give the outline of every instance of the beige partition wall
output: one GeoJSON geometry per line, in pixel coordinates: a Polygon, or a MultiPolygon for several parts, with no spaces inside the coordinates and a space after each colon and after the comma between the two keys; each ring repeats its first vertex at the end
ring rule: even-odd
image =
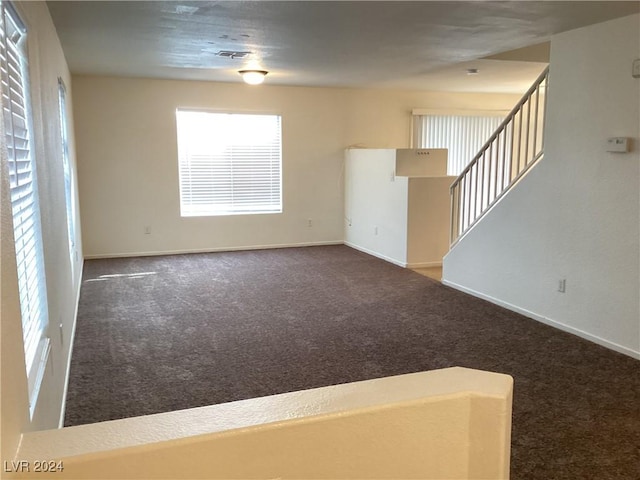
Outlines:
{"type": "Polygon", "coordinates": [[[407,265],[412,268],[434,266],[441,265],[443,258],[449,250],[450,202],[450,195],[449,188],[455,177],[414,178],[409,178],[407,253],[407,265]]]}
{"type": "Polygon", "coordinates": [[[210,478],[324,478],[508,479],[511,423],[512,379],[505,375],[455,367],[451,368],[327,387],[181,411],[28,434],[24,436],[18,457],[32,466],[30,474],[13,474],[14,478],[32,477],[43,478],[47,475],[33,472],[34,462],[47,458],[62,464],[64,470],[50,474],[51,478],[210,478]]]}

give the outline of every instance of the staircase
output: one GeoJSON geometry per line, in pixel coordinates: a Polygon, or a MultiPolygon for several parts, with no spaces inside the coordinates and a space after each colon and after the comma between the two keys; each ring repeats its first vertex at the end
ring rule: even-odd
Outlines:
{"type": "Polygon", "coordinates": [[[451,202],[451,222],[450,245],[454,245],[504,196],[544,154],[544,121],[548,80],[548,67],[547,67],[472,160],[457,178],[450,188],[451,202]]]}

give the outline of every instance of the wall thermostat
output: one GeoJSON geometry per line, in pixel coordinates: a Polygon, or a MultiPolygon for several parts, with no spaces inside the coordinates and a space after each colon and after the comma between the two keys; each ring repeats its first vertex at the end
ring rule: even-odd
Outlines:
{"type": "Polygon", "coordinates": [[[609,152],[620,153],[624,153],[629,152],[629,138],[625,137],[615,137],[607,139],[607,147],[606,151],[609,152]]]}

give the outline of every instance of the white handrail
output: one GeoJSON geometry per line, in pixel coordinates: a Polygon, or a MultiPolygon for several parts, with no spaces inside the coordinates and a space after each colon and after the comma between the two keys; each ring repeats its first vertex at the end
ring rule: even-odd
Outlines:
{"type": "Polygon", "coordinates": [[[521,178],[535,162],[543,156],[544,146],[544,119],[549,72],[547,67],[475,156],[450,187],[451,201],[451,225],[450,242],[452,246],[521,178]]]}

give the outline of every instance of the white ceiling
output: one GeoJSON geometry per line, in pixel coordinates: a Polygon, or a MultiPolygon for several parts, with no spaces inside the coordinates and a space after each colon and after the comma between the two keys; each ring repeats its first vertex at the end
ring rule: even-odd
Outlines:
{"type": "Polygon", "coordinates": [[[538,48],[509,51],[546,42],[556,33],[638,12],[640,2],[584,1],[441,2],[419,1],[342,2],[202,1],[49,1],[48,5],[72,73],[233,82],[241,82],[237,70],[249,67],[259,67],[269,71],[267,83],[281,85],[390,88],[463,91],[523,92],[545,66],[545,44],[538,48]],[[220,50],[251,51],[246,59],[222,58],[216,55],[220,50]],[[466,68],[479,68],[479,75],[466,75],[466,68]]]}

